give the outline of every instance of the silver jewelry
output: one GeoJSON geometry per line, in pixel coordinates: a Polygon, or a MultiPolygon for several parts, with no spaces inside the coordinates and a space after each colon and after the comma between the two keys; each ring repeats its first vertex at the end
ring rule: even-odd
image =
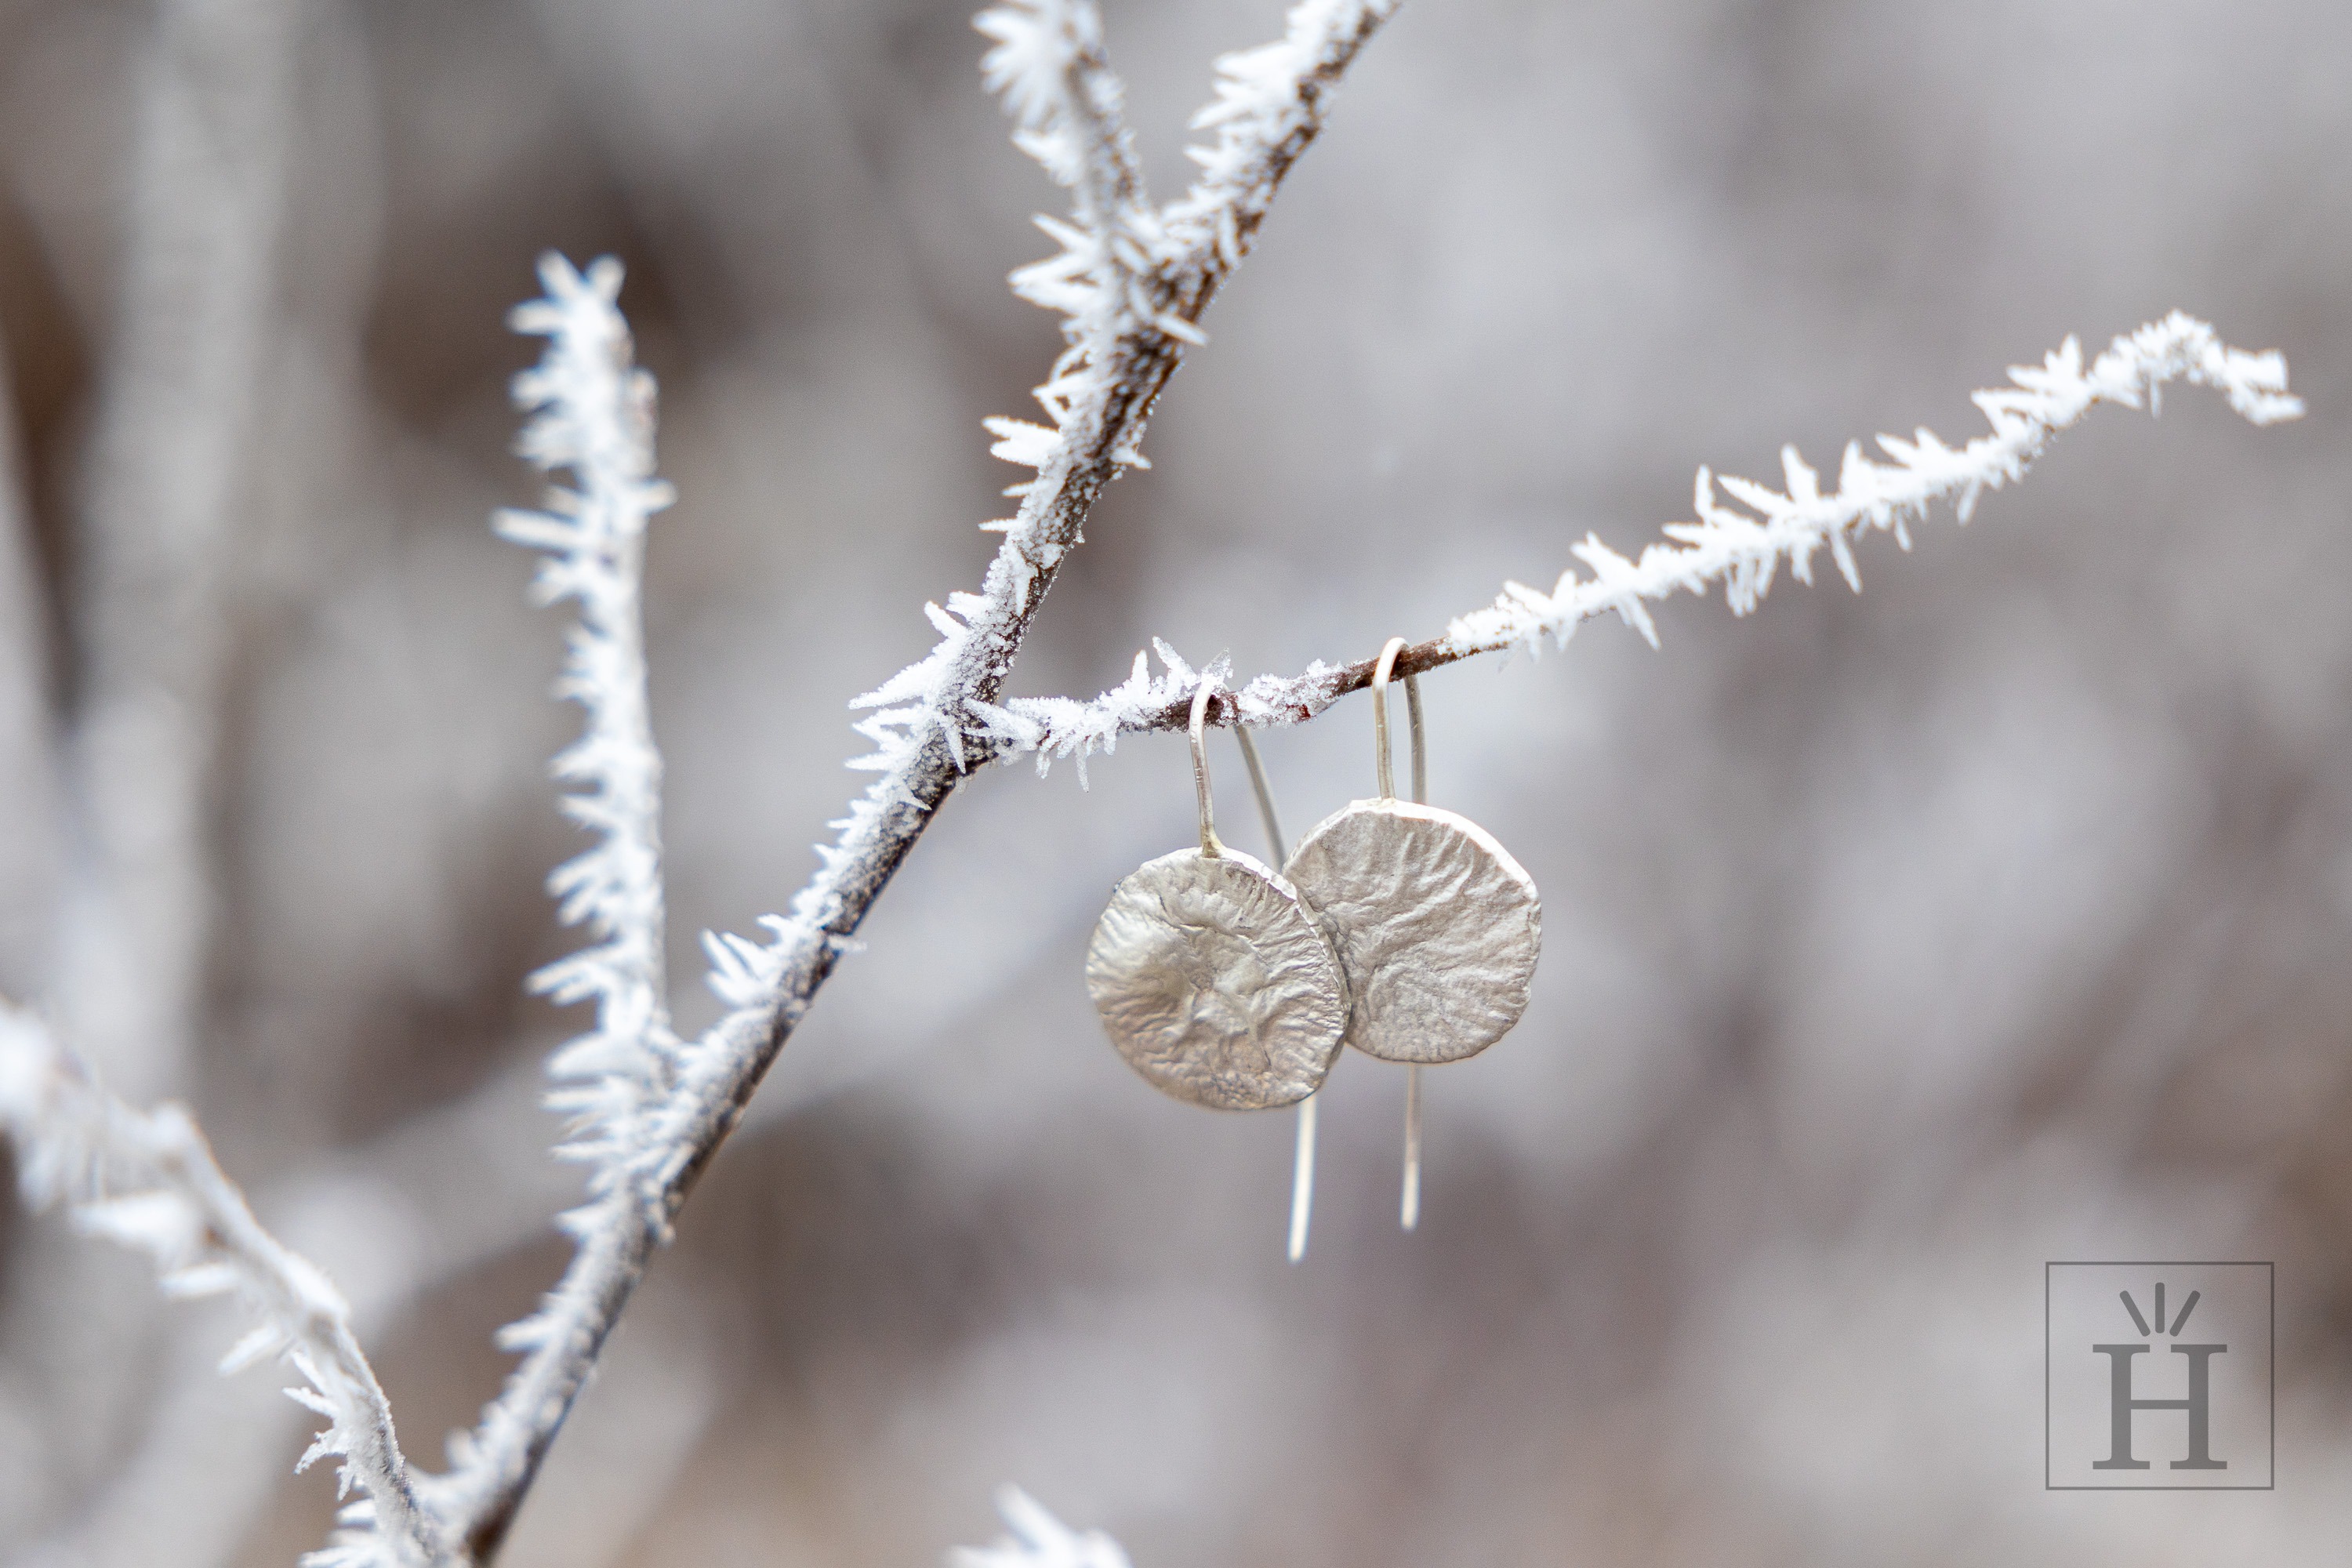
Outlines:
{"type": "Polygon", "coordinates": [[[1540,900],[1531,878],[1491,835],[1457,814],[1425,805],[1425,753],[1416,679],[1405,677],[1412,728],[1415,802],[1394,798],[1385,689],[1403,638],[1385,645],[1373,680],[1378,798],[1355,801],[1315,827],[1291,857],[1284,871],[1318,915],[1339,956],[1352,998],[1348,1041],[1375,1058],[1409,1064],[1405,1228],[1412,1228],[1418,1211],[1419,1067],[1465,1059],[1499,1040],[1523,1015],[1540,946],[1540,900]]]}
{"type": "Polygon", "coordinates": [[[1339,1053],[1349,1020],[1348,991],[1339,963],[1321,927],[1307,913],[1290,882],[1255,858],[1225,847],[1215,835],[1203,735],[1212,681],[1204,677],[1193,698],[1190,731],[1200,819],[1201,845],[1150,860],[1118,884],[1095,931],[1086,963],[1088,991],[1116,1049],[1140,1075],[1171,1096],[1214,1109],[1267,1109],[1303,1100],[1319,1086],[1339,1053]]]}

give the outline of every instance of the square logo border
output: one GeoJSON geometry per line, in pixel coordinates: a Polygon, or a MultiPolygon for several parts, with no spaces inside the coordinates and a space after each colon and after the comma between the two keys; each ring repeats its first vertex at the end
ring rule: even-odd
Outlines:
{"type": "Polygon", "coordinates": [[[2159,1260],[2136,1259],[2077,1258],[2045,1261],[2044,1271],[2044,1491],[2272,1491],[2277,1489],[2276,1418],[2276,1384],[2277,1369],[2275,1261],[2246,1259],[2159,1260]],[[2058,1484],[2053,1483],[2052,1389],[2053,1372],[2051,1337],[2053,1269],[2062,1267],[2105,1267],[2175,1268],[2260,1267],[2265,1270],[2270,1333],[2268,1362],[2269,1479],[2264,1484],[2213,1486],[2058,1484]]]}

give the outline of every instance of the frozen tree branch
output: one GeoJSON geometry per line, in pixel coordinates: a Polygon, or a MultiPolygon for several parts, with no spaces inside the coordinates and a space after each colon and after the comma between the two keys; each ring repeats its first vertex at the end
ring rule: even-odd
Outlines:
{"type": "Polygon", "coordinates": [[[984,12],[974,22],[979,31],[997,41],[981,64],[984,83],[1003,98],[1015,122],[1013,141],[1073,193],[1075,225],[1039,220],[1065,247],[1065,258],[1024,268],[1014,276],[1015,289],[1056,310],[1074,277],[1058,270],[1055,262],[1074,258],[1087,307],[1115,300],[1121,276],[1139,278],[1149,270],[1149,258],[1138,243],[1157,231],[1130,136],[1122,120],[1124,87],[1103,53],[1099,16],[1091,5],[1055,0],[1016,0],[1016,4],[984,12]]]}
{"type": "Polygon", "coordinates": [[[666,1006],[658,825],[660,765],[648,719],[639,604],[644,529],[672,495],[653,474],[653,383],[633,365],[627,328],[615,308],[621,269],[607,260],[582,276],[553,256],[541,265],[546,296],[516,311],[516,328],[550,338],[541,364],[517,379],[516,399],[533,413],[519,445],[542,468],[572,468],[578,488],[551,489],[547,510],[501,512],[499,532],[544,552],[534,590],[544,603],[573,598],[581,609],[556,690],[586,709],[583,735],[553,761],[567,815],[597,833],[599,842],[551,877],[564,920],[589,925],[594,944],[534,975],[533,985],[562,1001],[593,1001],[596,1026],[551,1058],[552,1105],[573,1118],[563,1154],[590,1165],[589,1204],[562,1218],[583,1249],[540,1311],[500,1335],[526,1358],[474,1431],[453,1440],[451,1474],[412,1479],[394,1439],[390,1413],[351,1331],[349,1309],[318,1272],[263,1234],[176,1107],[142,1120],[111,1100],[25,1016],[0,1012],[0,1117],[16,1136],[28,1196],[38,1203],[132,1183],[132,1196],[82,1205],[82,1224],[153,1250],[174,1295],[242,1289],[264,1310],[265,1325],[232,1353],[233,1366],[282,1352],[310,1383],[295,1395],[331,1421],[302,1463],[333,1453],[367,1496],[343,1512],[334,1543],[306,1560],[322,1568],[473,1562],[489,1556],[669,1216],[660,1194],[638,1179],[649,1109],[673,1089],[677,1047],[666,1006]]]}
{"type": "MultiPolygon", "coordinates": [[[[1065,255],[1020,274],[1025,291],[1063,310],[1070,347],[1037,395],[1054,427],[996,419],[994,455],[1035,468],[1036,477],[1010,489],[1022,501],[1016,517],[985,526],[1005,536],[979,594],[958,593],[926,609],[942,639],[932,652],[855,703],[877,710],[858,727],[877,747],[856,765],[881,774],[836,825],[837,841],[818,850],[824,865],[762,944],[730,936],[709,939],[713,986],[735,1009],[687,1053],[682,1089],[664,1110],[672,1158],[661,1179],[682,1198],[898,866],[986,742],[974,717],[992,704],[1034,615],[1101,490],[1121,467],[1139,461],[1140,431],[1206,304],[1250,246],[1282,178],[1321,127],[1342,73],[1393,6],[1392,0],[1304,0],[1281,43],[1222,61],[1217,100],[1198,119],[1220,127],[1216,145],[1200,153],[1205,173],[1186,197],[1157,217],[1150,247],[1097,214],[1092,230],[1053,226],[1065,255]],[[1093,247],[1109,251],[1127,269],[1116,289],[1104,286],[1093,247]]],[[[1082,45],[1099,31],[1081,0],[1050,0],[989,14],[982,25],[1001,40],[991,77],[1013,100],[1015,119],[1064,130],[1055,155],[1072,145],[1069,127],[1111,117],[1117,94],[1074,90],[1102,68],[1082,45]]],[[[1113,190],[1120,177],[1106,167],[1077,181],[1113,190]]],[[[1125,145],[1116,129],[1091,141],[1097,150],[1125,145]]]]}
{"type": "Polygon", "coordinates": [[[535,1314],[503,1330],[499,1342],[525,1358],[471,1432],[452,1439],[452,1471],[427,1483],[427,1496],[471,1561],[492,1555],[655,1246],[667,1237],[670,1210],[640,1173],[652,1110],[675,1090],[680,1051],[667,1014],[659,823],[661,763],[650,728],[640,607],[644,533],[651,516],[674,500],[670,488],[654,476],[654,382],[633,363],[631,337],[616,305],[623,272],[609,258],[582,274],[552,254],[540,267],[545,296],[515,310],[514,328],[549,339],[541,364],[518,377],[513,395],[531,414],[519,449],[542,469],[570,468],[577,488],[551,488],[546,510],[500,512],[499,534],[544,553],[533,587],[543,604],[572,598],[580,607],[556,692],[585,709],[584,733],[551,764],[556,778],[575,787],[563,800],[564,811],[600,839],[550,879],[564,921],[588,924],[596,942],[534,975],[533,985],[561,1002],[593,1001],[596,1026],[551,1058],[551,1106],[573,1118],[562,1153],[590,1165],[589,1202],[559,1222],[580,1246],[565,1275],[535,1314]]]}
{"type": "Polygon", "coordinates": [[[1394,0],[1306,0],[1279,44],[1222,62],[1217,100],[1200,118],[1221,128],[1192,192],[1165,214],[1150,208],[1119,114],[1120,86],[1104,60],[1090,5],[1024,1],[985,16],[989,79],[1012,107],[1022,144],[1074,192],[1074,221],[1047,223],[1064,252],[1017,275],[1024,296],[1063,310],[1067,348],[1037,395],[1054,426],[992,420],[995,454],[1037,470],[1012,490],[1022,501],[980,591],[929,608],[940,645],[856,705],[878,710],[858,727],[878,748],[859,764],[882,775],[852,806],[815,877],[763,943],[712,936],[712,984],[734,1010],[691,1046],[674,1039],[662,1002],[657,759],[646,718],[637,592],[644,523],[669,497],[652,475],[651,382],[631,367],[614,266],[580,276],[554,260],[542,271],[548,296],[518,312],[517,327],[551,339],[543,363],[518,384],[518,399],[537,411],[522,449],[543,467],[572,468],[579,489],[556,492],[546,512],[502,514],[500,532],[547,552],[537,584],[542,598],[581,602],[561,690],[588,710],[586,733],[556,763],[571,816],[602,833],[602,843],[555,874],[565,918],[590,923],[597,943],[536,977],[558,999],[596,1002],[597,1027],[557,1055],[558,1104],[576,1118],[566,1152],[591,1163],[589,1203],[561,1219],[580,1249],[539,1312],[501,1335],[526,1358],[472,1432],[453,1439],[449,1474],[405,1480],[401,1508],[353,1509],[325,1563],[393,1562],[427,1540],[436,1563],[484,1562],[492,1556],[654,1248],[876,897],[967,769],[971,715],[995,697],[1036,609],[1104,485],[1139,457],[1144,422],[1216,289],[1250,247],[1281,178],[1321,127],[1336,82],[1394,0]]]}
{"type": "Polygon", "coordinates": [[[602,836],[598,844],[558,869],[550,879],[566,923],[587,922],[598,943],[541,970],[531,983],[559,1003],[595,1002],[596,1028],[556,1055],[549,1070],[569,1083],[551,1105],[578,1118],[579,1133],[565,1152],[595,1165],[599,1183],[614,1180],[637,1115],[667,1088],[676,1045],[667,1012],[659,827],[661,761],[650,731],[640,600],[644,533],[651,515],[675,500],[670,487],[653,476],[654,382],[633,365],[628,328],[615,307],[622,268],[608,258],[582,276],[553,254],[541,263],[546,297],[514,312],[515,330],[550,338],[544,361],[517,379],[515,400],[535,413],[519,442],[521,453],[542,468],[572,468],[580,488],[551,489],[547,511],[503,510],[495,521],[501,537],[544,552],[533,589],[542,605],[574,598],[580,608],[556,693],[584,707],[585,732],[551,764],[557,779],[578,787],[562,801],[566,815],[602,836]]]}
{"type": "MultiPolygon", "coordinates": [[[[1923,427],[1910,439],[1877,437],[1891,463],[1865,458],[1858,442],[1846,447],[1835,490],[1826,493],[1793,446],[1783,448],[1785,491],[1700,468],[1694,488],[1697,521],[1665,525],[1667,537],[1631,562],[1591,535],[1570,549],[1591,574],[1565,571],[1549,593],[1510,583],[1492,606],[1455,618],[1444,635],[1402,650],[1395,671],[1417,674],[1484,653],[1565,645],[1581,620],[1612,611],[1656,647],[1656,629],[1644,604],[1685,590],[1702,596],[1719,580],[1732,612],[1744,616],[1765,595],[1783,558],[1799,582],[1811,584],[1814,557],[1825,549],[1851,588],[1861,589],[1852,545],[1866,531],[1892,531],[1907,550],[1907,526],[1940,500],[1952,502],[1965,525],[1984,491],[2020,479],[2053,439],[2102,403],[2156,411],[2164,384],[2177,381],[2221,391],[2238,413],[2258,426],[2299,417],[2304,405],[2286,392],[2287,368],[2278,353],[2251,353],[2224,345],[2209,324],[2177,311],[2116,341],[2086,368],[2074,337],[2037,367],[2012,367],[2013,386],[1974,394],[1992,429],[1954,450],[1923,427]],[[1752,510],[1726,505],[1717,491],[1752,510]]],[[[1139,652],[1128,680],[1088,702],[1066,698],[1015,699],[1000,706],[974,703],[997,756],[1035,752],[1041,773],[1055,759],[1113,751],[1119,734],[1186,729],[1198,675],[1160,642],[1164,672],[1155,678],[1139,652]]],[[[1212,723],[1259,726],[1302,722],[1371,680],[1375,659],[1335,666],[1315,661],[1299,676],[1259,675],[1236,689],[1223,685],[1209,704],[1212,723]]]]}
{"type": "Polygon", "coordinates": [[[31,1208],[67,1205],[79,1229],[148,1252],[159,1270],[164,1293],[181,1300],[235,1293],[262,1321],[227,1353],[221,1369],[230,1373],[278,1355],[291,1363],[305,1382],[289,1395],[328,1419],[296,1468],[336,1458],[341,1493],[359,1486],[364,1496],[343,1511],[347,1522],[365,1527],[371,1548],[312,1554],[317,1568],[353,1568],[437,1563],[433,1527],[419,1507],[385,1398],[350,1327],[350,1309],[328,1279],[263,1230],[184,1109],[173,1103],[142,1114],[100,1087],[88,1065],[58,1045],[36,1017],[0,1002],[0,1121],[16,1145],[20,1188],[31,1208]]]}
{"type": "Polygon", "coordinates": [[[1101,1531],[1074,1531],[1019,1488],[1008,1485],[998,1489],[995,1504],[1010,1533],[993,1545],[983,1548],[960,1548],[950,1554],[950,1568],[1130,1568],[1129,1557],[1117,1541],[1101,1531]]]}
{"type": "MultiPolygon", "coordinates": [[[[1101,490],[1123,466],[1139,464],[1143,425],[1209,301],[1252,243],[1281,179],[1321,127],[1339,79],[1395,0],[1304,0],[1281,43],[1222,62],[1218,99],[1200,119],[1221,129],[1192,192],[1165,214],[1149,210],[1119,114],[1120,87],[1101,55],[1099,21],[1085,0],[1021,0],[983,16],[989,82],[1006,97],[1024,146],[1076,194],[1072,223],[1048,223],[1064,252],[1017,275],[1024,295],[1063,311],[1067,348],[1037,394],[1054,426],[992,419],[996,456],[1035,468],[1014,518],[988,526],[1005,536],[980,590],[926,608],[942,639],[930,654],[856,703],[876,710],[857,727],[877,748],[856,765],[881,775],[852,805],[787,918],[768,918],[769,942],[710,935],[711,984],[732,1010],[695,1043],[645,1047],[642,1063],[663,1070],[658,1099],[649,1079],[600,1079],[588,1142],[599,1163],[591,1205],[564,1217],[581,1249],[539,1315],[510,1331],[507,1342],[530,1352],[505,1392],[452,1455],[457,1468],[428,1489],[472,1559],[491,1556],[648,1258],[866,914],[982,746],[971,715],[995,699],[1035,612],[1101,490]]],[[[606,1037],[585,1053],[583,1067],[610,1061],[617,1046],[606,1037]]],[[[569,994],[606,994],[579,988],[603,966],[567,977],[569,994]]]]}
{"type": "MultiPolygon", "coordinates": [[[[497,1075],[467,1095],[412,1116],[365,1144],[326,1154],[249,1194],[252,1207],[274,1216],[278,1239],[306,1256],[328,1262],[331,1249],[364,1255],[364,1268],[349,1277],[334,1269],[362,1346],[440,1287],[541,1237],[549,1215],[578,1198],[578,1181],[544,1157],[544,1064],[530,1062],[497,1075]]],[[[105,1484],[26,1556],[26,1566],[173,1563],[200,1568],[231,1562],[269,1490],[287,1430],[303,1415],[263,1391],[217,1378],[215,1355],[198,1353],[184,1338],[168,1352],[167,1389],[105,1484]]]]}

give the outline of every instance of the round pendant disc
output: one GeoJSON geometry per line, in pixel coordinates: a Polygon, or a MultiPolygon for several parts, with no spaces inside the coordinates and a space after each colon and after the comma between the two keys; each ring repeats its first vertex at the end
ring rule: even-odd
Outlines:
{"type": "Polygon", "coordinates": [[[1343,973],[1323,932],[1303,910],[1289,885],[1257,860],[1230,849],[1215,859],[1190,847],[1150,861],[1118,884],[1095,931],[1087,961],[1087,988],[1115,1047],[1139,1074],[1176,1098],[1216,1109],[1265,1109],[1297,1102],[1318,1088],[1340,1048],[1349,1016],[1343,973]]]}
{"type": "Polygon", "coordinates": [[[1458,1060],[1481,1051],[1507,1033],[1523,1015],[1540,946],[1540,902],[1533,881],[1497,841],[1477,826],[1451,812],[1401,800],[1355,801],[1317,826],[1293,855],[1285,871],[1307,903],[1319,914],[1341,961],[1353,998],[1349,1042],[1381,1059],[1423,1065],[1458,1060]]]}

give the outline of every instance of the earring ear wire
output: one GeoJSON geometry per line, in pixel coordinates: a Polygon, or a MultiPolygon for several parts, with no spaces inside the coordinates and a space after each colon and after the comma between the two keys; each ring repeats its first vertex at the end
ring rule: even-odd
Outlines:
{"type": "MultiPolygon", "coordinates": [[[[1403,1155],[1400,1212],[1401,1229],[1415,1231],[1419,1216],[1423,1131],[1421,1063],[1407,1063],[1403,1155]]],[[[1391,748],[1389,737],[1387,688],[1396,658],[1407,641],[1397,636],[1384,645],[1371,682],[1375,706],[1376,770],[1381,799],[1394,799],[1391,748]]],[[[1408,673],[1405,681],[1411,745],[1413,803],[1426,805],[1426,752],[1423,712],[1417,678],[1408,673]]]]}
{"type": "Polygon", "coordinates": [[[1206,713],[1215,688],[1215,676],[1204,673],[1198,682],[1191,707],[1189,734],[1198,806],[1201,852],[1204,858],[1222,858],[1223,847],[1215,832],[1213,798],[1205,749],[1204,730],[1206,713]]]}

